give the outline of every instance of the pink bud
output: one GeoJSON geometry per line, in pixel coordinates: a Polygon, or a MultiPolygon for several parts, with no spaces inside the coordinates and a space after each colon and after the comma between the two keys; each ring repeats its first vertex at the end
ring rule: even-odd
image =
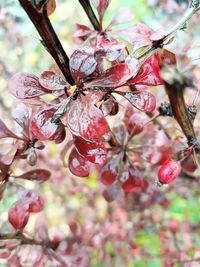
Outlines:
{"type": "Polygon", "coordinates": [[[163,184],[168,184],[177,178],[181,171],[181,167],[180,162],[173,160],[171,160],[166,162],[162,165],[161,165],[158,171],[158,177],[159,181],[163,184]]]}
{"type": "Polygon", "coordinates": [[[22,202],[21,201],[17,201],[9,210],[8,215],[8,219],[9,221],[15,229],[19,229],[22,230],[26,225],[28,221],[29,217],[29,213],[24,207],[22,202]]]}

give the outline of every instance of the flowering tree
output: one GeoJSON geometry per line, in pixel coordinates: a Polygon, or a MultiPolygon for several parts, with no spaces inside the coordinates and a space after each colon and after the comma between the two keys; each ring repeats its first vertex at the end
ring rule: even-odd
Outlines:
{"type": "MultiPolygon", "coordinates": [[[[196,105],[199,101],[198,94],[200,80],[198,64],[188,56],[189,51],[199,49],[199,44],[194,45],[188,44],[179,48],[180,40],[176,38],[177,32],[186,29],[189,20],[190,35],[198,24],[197,14],[200,8],[199,1],[192,0],[188,6],[169,0],[164,5],[180,12],[185,11],[178,22],[174,23],[171,29],[154,31],[143,23],[132,23],[133,17],[129,9],[123,8],[110,20],[109,26],[104,27],[104,15],[110,3],[110,0],[78,0],[90,20],[92,28],[78,23],[74,35],[74,42],[80,46],[68,57],[49,19],[56,8],[55,0],[18,0],[37,29],[41,39],[41,43],[53,58],[58,66],[58,71],[46,70],[38,76],[24,72],[15,73],[9,80],[9,89],[12,96],[20,103],[13,111],[13,118],[17,129],[12,131],[0,119],[0,137],[2,144],[0,151],[0,198],[9,197],[9,188],[15,186],[19,196],[9,209],[8,214],[9,227],[1,226],[0,238],[2,242],[0,254],[11,266],[54,266],[91,266],[89,252],[101,248],[101,254],[97,257],[109,266],[115,266],[112,260],[112,252],[109,252],[109,260],[106,255],[108,248],[108,239],[113,240],[117,252],[122,254],[122,266],[128,266],[129,262],[120,245],[123,240],[128,246],[134,260],[144,258],[149,261],[152,256],[144,249],[139,247],[133,238],[146,222],[157,222],[155,214],[143,214],[142,211],[158,203],[163,207],[167,208],[169,204],[163,191],[173,191],[175,184],[188,182],[195,184],[199,183],[199,174],[198,157],[200,145],[197,139],[199,128],[196,105]],[[26,228],[33,213],[37,213],[43,210],[47,199],[18,182],[24,180],[33,181],[40,185],[57,172],[62,174],[67,170],[71,173],[71,179],[78,179],[72,176],[89,178],[94,174],[100,179],[95,182],[105,184],[103,195],[107,202],[115,201],[117,213],[113,211],[108,212],[108,221],[105,220],[99,229],[94,228],[93,224],[84,224],[78,227],[76,216],[68,223],[70,235],[56,233],[52,238],[44,221],[39,220],[33,235],[28,234],[26,228]],[[129,230],[122,227],[127,223],[128,210],[136,209],[142,215],[129,230]],[[50,160],[46,147],[51,140],[58,146],[56,155],[63,161],[63,166],[54,160],[50,160]],[[35,250],[31,260],[27,255],[31,245],[35,250]],[[116,215],[119,219],[118,223],[108,224],[109,220],[114,221],[116,215]],[[172,47],[171,51],[167,50],[167,46],[172,47]],[[120,205],[117,199],[122,199],[120,205]]],[[[158,229],[160,256],[163,266],[176,266],[181,262],[185,264],[199,260],[199,248],[195,248],[191,258],[187,258],[189,254],[187,244],[179,247],[177,233],[181,223],[177,220],[172,220],[158,229]],[[172,238],[167,239],[166,228],[170,233],[172,238]],[[170,248],[171,239],[175,242],[170,248]]],[[[88,205],[95,208],[94,202],[87,191],[88,205]]],[[[152,4],[158,8],[162,8],[162,0],[152,4]]],[[[76,191],[83,190],[78,185],[76,191]]]]}

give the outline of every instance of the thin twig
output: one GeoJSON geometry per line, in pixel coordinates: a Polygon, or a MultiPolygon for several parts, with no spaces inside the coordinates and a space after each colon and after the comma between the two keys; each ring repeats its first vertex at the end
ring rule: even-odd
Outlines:
{"type": "Polygon", "coordinates": [[[98,19],[97,19],[95,14],[90,4],[90,1],[88,0],[79,0],[79,2],[85,11],[89,19],[95,30],[100,31],[101,29],[100,23],[99,23],[98,19]]]}
{"type": "MultiPolygon", "coordinates": [[[[144,60],[148,57],[155,53],[158,49],[163,47],[164,45],[168,44],[169,40],[173,37],[174,37],[177,31],[185,28],[186,23],[188,22],[190,18],[200,10],[200,1],[197,1],[197,3],[191,5],[191,7],[187,9],[185,13],[181,19],[168,31],[166,35],[159,40],[155,41],[143,51],[136,57],[140,60],[144,60]]],[[[194,2],[193,0],[192,2],[194,2]]]]}
{"type": "Polygon", "coordinates": [[[31,245],[44,246],[44,242],[42,241],[37,240],[27,237],[23,234],[21,233],[17,233],[17,232],[15,233],[5,233],[1,234],[0,232],[0,240],[16,240],[20,241],[21,244],[31,245]]]}

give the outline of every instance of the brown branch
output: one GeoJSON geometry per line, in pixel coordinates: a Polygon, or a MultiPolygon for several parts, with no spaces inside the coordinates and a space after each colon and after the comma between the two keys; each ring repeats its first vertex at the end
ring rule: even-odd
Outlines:
{"type": "Polygon", "coordinates": [[[46,2],[48,1],[42,0],[36,0],[38,1],[30,0],[19,0],[20,3],[32,21],[40,35],[42,39],[42,42],[47,49],[48,51],[54,59],[61,71],[66,79],[70,84],[74,84],[74,81],[71,75],[69,68],[69,59],[64,50],[54,30],[48,17],[46,7],[46,2]]]}
{"type": "Polygon", "coordinates": [[[49,249],[56,250],[58,246],[58,244],[50,241],[51,240],[39,240],[32,238],[28,237],[21,232],[19,231],[14,232],[16,233],[0,233],[0,240],[15,240],[19,241],[20,245],[34,245],[43,247],[45,249],[49,249]]]}
{"type": "Polygon", "coordinates": [[[180,126],[183,132],[187,139],[189,147],[191,145],[195,147],[199,150],[200,149],[200,145],[197,141],[197,139],[194,131],[193,122],[190,117],[185,103],[184,94],[184,90],[186,86],[185,78],[179,73],[175,66],[165,66],[161,71],[161,75],[164,81],[165,88],[170,101],[171,108],[173,113],[174,117],[180,126]]]}
{"type": "Polygon", "coordinates": [[[17,233],[5,233],[1,234],[0,232],[0,240],[16,240],[20,241],[21,244],[31,245],[44,246],[44,242],[42,241],[37,240],[30,238],[26,237],[24,234],[16,232],[17,233]]]}
{"type": "Polygon", "coordinates": [[[97,19],[95,14],[90,4],[90,1],[88,0],[79,0],[79,2],[85,11],[87,15],[95,30],[100,31],[101,29],[100,23],[99,23],[98,19],[97,19]]]}

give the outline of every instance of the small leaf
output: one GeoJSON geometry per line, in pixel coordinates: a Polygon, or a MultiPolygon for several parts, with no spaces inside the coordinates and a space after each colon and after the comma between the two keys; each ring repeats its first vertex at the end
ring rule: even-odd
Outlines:
{"type": "Polygon", "coordinates": [[[94,56],[97,61],[99,61],[99,58],[104,57],[109,61],[112,61],[110,62],[117,60],[123,52],[125,48],[125,44],[124,43],[120,43],[113,39],[106,37],[102,35],[97,36],[97,40],[95,54],[94,56]]]}
{"type": "Polygon", "coordinates": [[[125,92],[121,92],[117,91],[115,92],[121,95],[125,98],[136,108],[142,111],[147,112],[152,112],[155,110],[156,106],[156,100],[154,95],[146,91],[125,92]]]}
{"type": "Polygon", "coordinates": [[[86,177],[89,176],[89,170],[90,172],[89,165],[88,161],[84,160],[86,159],[80,155],[75,148],[73,148],[69,156],[68,163],[69,170],[72,171],[70,172],[76,176],[82,177],[86,177]]]}
{"type": "Polygon", "coordinates": [[[83,42],[89,37],[92,32],[92,30],[86,26],[81,24],[76,24],[76,28],[73,36],[74,38],[75,43],[80,44],[83,42]]]}
{"type": "Polygon", "coordinates": [[[128,8],[124,7],[123,7],[119,9],[111,21],[109,27],[110,28],[111,26],[123,23],[126,23],[134,19],[134,16],[133,15],[128,8]]]}
{"type": "Polygon", "coordinates": [[[100,172],[100,178],[102,183],[106,185],[110,185],[114,183],[118,175],[119,159],[120,158],[116,156],[113,158],[109,159],[109,160],[103,167],[100,172]]]}
{"type": "Polygon", "coordinates": [[[60,159],[62,160],[64,168],[65,167],[67,167],[68,166],[66,162],[65,161],[65,157],[68,151],[72,146],[74,144],[73,140],[69,140],[71,141],[68,141],[62,150],[60,154],[60,159]]]}
{"type": "Polygon", "coordinates": [[[22,230],[26,225],[28,221],[29,217],[29,213],[24,207],[21,201],[17,201],[9,210],[8,215],[8,220],[12,225],[15,229],[17,229],[22,230]]]}
{"type": "Polygon", "coordinates": [[[59,122],[58,127],[55,133],[49,140],[54,140],[56,144],[58,144],[62,143],[65,139],[66,135],[66,131],[65,128],[61,122],[60,124],[59,122]]]}
{"type": "Polygon", "coordinates": [[[55,10],[56,8],[56,1],[54,0],[48,0],[47,4],[46,5],[47,13],[49,17],[55,10]]]}
{"type": "Polygon", "coordinates": [[[21,139],[20,137],[16,136],[13,132],[9,130],[2,120],[0,118],[0,139],[3,138],[10,138],[21,139]]]}
{"type": "Polygon", "coordinates": [[[136,23],[136,24],[130,26],[126,28],[114,30],[112,30],[112,33],[117,36],[122,38],[126,41],[134,45],[134,49],[135,49],[149,45],[153,44],[152,43],[152,41],[150,39],[152,32],[152,31],[149,27],[144,24],[140,23],[136,23]]]}
{"type": "MultiPolygon", "coordinates": [[[[85,84],[85,85],[87,88],[96,86],[103,87],[118,87],[122,85],[131,78],[134,74],[134,70],[128,64],[124,63],[120,63],[120,64],[114,66],[108,69],[98,78],[85,84]]],[[[138,62],[139,61],[135,60],[135,70],[137,70],[138,62]]]]}
{"type": "Polygon", "coordinates": [[[153,86],[162,85],[163,83],[163,81],[160,76],[160,70],[159,59],[157,55],[153,55],[147,59],[142,65],[139,71],[135,77],[127,82],[127,85],[133,84],[137,84],[144,85],[153,86]]]}
{"type": "Polygon", "coordinates": [[[17,153],[18,147],[18,143],[14,143],[10,144],[11,143],[3,143],[5,144],[1,144],[0,149],[0,161],[3,165],[10,166],[14,160],[17,153]]]}
{"type": "Polygon", "coordinates": [[[39,80],[40,85],[44,87],[46,89],[51,91],[58,90],[64,90],[64,89],[69,87],[69,84],[63,80],[60,76],[52,71],[45,71],[40,75],[39,80]]]}
{"type": "Polygon", "coordinates": [[[33,181],[44,182],[48,180],[50,178],[51,174],[48,170],[42,169],[35,169],[20,175],[21,176],[13,176],[16,178],[25,179],[33,181]]]}
{"type": "Polygon", "coordinates": [[[142,132],[144,128],[145,120],[145,118],[141,115],[143,114],[135,113],[129,118],[129,119],[127,127],[128,131],[132,136],[135,135],[136,135],[142,132]]]}
{"type": "Polygon", "coordinates": [[[160,49],[157,53],[159,64],[160,66],[167,65],[176,65],[176,56],[175,54],[171,52],[166,49],[160,49]]]}
{"type": "Polygon", "coordinates": [[[119,110],[119,105],[116,99],[111,95],[109,98],[104,101],[100,107],[104,115],[104,116],[108,116],[109,115],[113,116],[117,114],[119,110]]]}
{"type": "Polygon", "coordinates": [[[144,183],[141,178],[140,172],[132,166],[128,165],[129,166],[125,166],[125,168],[122,174],[122,175],[121,179],[122,183],[121,185],[123,190],[126,192],[132,192],[136,190],[139,190],[143,188],[144,183]]]}
{"type": "Polygon", "coordinates": [[[116,184],[111,184],[113,185],[109,186],[104,190],[103,195],[106,200],[106,201],[110,202],[114,201],[117,197],[120,191],[120,188],[118,183],[114,183],[116,184]]]}
{"type": "Polygon", "coordinates": [[[31,126],[30,127],[32,132],[37,139],[42,141],[50,139],[55,133],[59,125],[53,122],[52,121],[53,115],[54,117],[55,110],[51,108],[47,108],[43,110],[42,110],[36,114],[31,122],[31,126]]]}
{"type": "Polygon", "coordinates": [[[70,58],[69,65],[70,63],[70,69],[72,76],[74,79],[74,80],[78,81],[82,78],[88,77],[90,75],[95,71],[97,64],[97,63],[94,57],[94,48],[90,47],[85,47],[81,49],[79,49],[74,51],[70,58]]]}
{"type": "Polygon", "coordinates": [[[9,87],[12,95],[21,100],[31,99],[32,98],[36,98],[40,96],[45,94],[44,90],[41,86],[39,82],[39,78],[34,75],[26,73],[18,73],[13,76],[12,77],[9,82],[9,87]]]}
{"type": "Polygon", "coordinates": [[[101,139],[104,135],[108,134],[110,130],[107,122],[103,114],[98,108],[84,100],[84,98],[83,97],[80,101],[76,100],[75,102],[71,102],[71,105],[67,107],[69,109],[67,113],[67,124],[71,132],[75,135],[80,136],[85,139],[92,140],[97,140],[101,139]]]}
{"type": "Polygon", "coordinates": [[[74,143],[79,153],[87,160],[93,163],[101,165],[105,164],[107,157],[107,151],[104,144],[101,142],[93,142],[85,140],[79,137],[75,137],[74,139],[74,143]]]}
{"type": "Polygon", "coordinates": [[[101,23],[105,12],[109,5],[111,0],[92,0],[94,4],[97,8],[97,9],[99,15],[99,19],[101,23]]]}
{"type": "Polygon", "coordinates": [[[29,212],[39,212],[43,210],[44,206],[44,202],[43,198],[36,193],[36,192],[29,190],[30,191],[25,191],[22,196],[20,200],[22,203],[25,209],[29,212]]]}

